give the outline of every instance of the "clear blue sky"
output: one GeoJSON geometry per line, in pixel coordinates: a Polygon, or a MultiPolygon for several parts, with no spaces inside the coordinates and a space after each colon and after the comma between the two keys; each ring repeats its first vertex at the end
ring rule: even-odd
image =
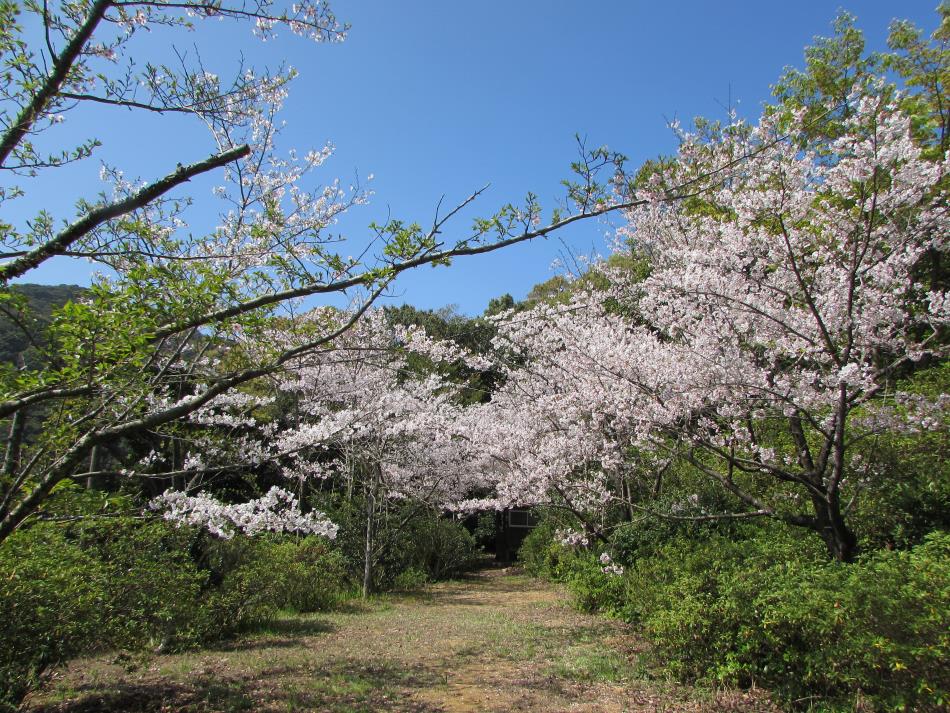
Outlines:
{"type": "MultiPolygon", "coordinates": [[[[374,174],[372,205],[357,209],[338,226],[357,244],[366,239],[368,223],[392,217],[428,224],[439,199],[458,200],[489,182],[492,187],[474,210],[454,225],[463,234],[473,214],[485,215],[532,190],[550,208],[575,156],[574,133],[583,134],[591,145],[605,144],[630,156],[634,164],[675,148],[666,120],[676,117],[686,122],[698,115],[723,119],[730,95],[740,114],[754,119],[784,66],[802,66],[803,49],[817,35],[827,35],[839,7],[855,13],[872,49],[884,49],[888,22],[902,16],[931,31],[936,24],[935,0],[827,2],[808,0],[781,3],[762,0],[702,2],[523,0],[468,2],[421,0],[336,0],[334,9],[353,28],[345,44],[316,46],[286,33],[262,46],[244,29],[238,35],[208,24],[186,41],[205,43],[204,59],[224,76],[242,50],[250,64],[276,66],[283,58],[300,70],[283,114],[288,124],[281,146],[307,149],[332,140],[338,151],[319,176],[324,181],[374,174]]],[[[467,314],[481,313],[490,298],[509,291],[518,300],[535,284],[552,276],[550,265],[564,247],[551,240],[457,261],[451,268],[427,269],[400,279],[394,300],[427,308],[455,304],[467,314]]],[[[156,177],[179,161],[185,163],[205,156],[212,147],[202,133],[175,130],[136,113],[91,114],[85,120],[105,142],[102,158],[125,167],[129,176],[156,177]]],[[[591,222],[563,236],[575,253],[605,252],[603,237],[609,226],[591,222]]],[[[48,205],[72,205],[77,185],[96,185],[76,171],[34,198],[48,205]]],[[[61,262],[31,277],[50,283],[88,281],[87,268],[61,262]]],[[[206,185],[194,186],[197,201],[211,200],[206,185]]]]}

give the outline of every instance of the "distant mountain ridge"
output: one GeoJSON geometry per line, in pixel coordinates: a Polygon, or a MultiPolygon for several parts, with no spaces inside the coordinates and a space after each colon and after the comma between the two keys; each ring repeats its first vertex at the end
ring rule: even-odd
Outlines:
{"type": "Polygon", "coordinates": [[[37,356],[34,343],[42,343],[44,330],[49,323],[53,312],[68,302],[81,298],[89,289],[76,285],[63,284],[57,285],[23,284],[9,285],[9,292],[25,296],[27,309],[16,309],[15,304],[5,301],[0,303],[0,362],[9,362],[18,363],[22,360],[31,361],[37,356]]]}

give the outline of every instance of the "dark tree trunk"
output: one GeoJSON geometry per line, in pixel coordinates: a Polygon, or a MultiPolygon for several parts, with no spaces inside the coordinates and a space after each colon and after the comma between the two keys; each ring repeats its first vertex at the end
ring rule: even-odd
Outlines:
{"type": "Polygon", "coordinates": [[[374,556],[373,545],[375,502],[372,483],[366,491],[366,524],[364,558],[364,568],[362,590],[363,599],[367,598],[372,591],[373,577],[373,562],[374,556]]]}
{"type": "Polygon", "coordinates": [[[839,487],[844,474],[845,453],[844,440],[844,422],[848,411],[844,390],[839,397],[838,412],[834,432],[830,435],[817,459],[813,458],[800,418],[796,416],[788,418],[789,431],[798,451],[798,460],[808,484],[814,518],[801,518],[800,525],[810,528],[822,537],[831,558],[844,562],[852,561],[857,553],[857,538],[846,522],[840,506],[839,487]],[[827,473],[827,461],[823,454],[831,452],[831,473],[827,473]]]}
{"type": "Polygon", "coordinates": [[[813,528],[822,538],[825,543],[830,557],[841,562],[852,562],[858,551],[858,544],[856,535],[848,526],[841,512],[836,493],[830,502],[816,496],[812,498],[815,515],[815,520],[813,528]]]}

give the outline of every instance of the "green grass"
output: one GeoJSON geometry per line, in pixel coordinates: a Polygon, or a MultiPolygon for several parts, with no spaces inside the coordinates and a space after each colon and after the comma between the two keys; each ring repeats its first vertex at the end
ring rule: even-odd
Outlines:
{"type": "Polygon", "coordinates": [[[602,649],[588,650],[577,648],[567,652],[562,659],[556,661],[549,669],[551,675],[561,678],[567,678],[582,681],[611,682],[619,682],[636,679],[643,672],[636,663],[630,661],[624,656],[614,651],[602,649]]]}

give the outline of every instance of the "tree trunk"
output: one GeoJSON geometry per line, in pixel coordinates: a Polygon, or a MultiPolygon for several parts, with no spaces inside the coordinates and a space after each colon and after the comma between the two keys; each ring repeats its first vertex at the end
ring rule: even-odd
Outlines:
{"type": "Polygon", "coordinates": [[[24,430],[25,420],[25,414],[23,409],[16,411],[13,415],[7,440],[5,453],[2,468],[2,475],[4,479],[11,478],[19,468],[20,462],[20,456],[24,430]]]}
{"type": "Polygon", "coordinates": [[[824,460],[820,455],[816,464],[802,426],[802,421],[797,415],[788,419],[789,432],[798,451],[799,464],[805,473],[808,483],[814,518],[801,523],[819,534],[825,543],[830,557],[841,562],[851,562],[857,553],[857,537],[847,525],[841,509],[839,487],[844,475],[845,461],[845,423],[848,411],[845,388],[843,384],[839,395],[834,433],[826,437],[823,452],[831,451],[831,473],[828,474],[824,460]]]}
{"type": "MultiPolygon", "coordinates": [[[[100,458],[99,457],[99,446],[94,446],[91,450],[89,460],[89,465],[88,469],[90,473],[96,473],[99,469],[100,458]]],[[[86,487],[90,490],[102,489],[103,485],[100,478],[94,474],[87,477],[86,487]]]]}
{"type": "Polygon", "coordinates": [[[843,562],[849,562],[853,561],[858,552],[858,544],[856,536],[847,526],[841,517],[837,522],[832,521],[828,530],[823,535],[830,554],[837,560],[843,562]]]}
{"type": "Polygon", "coordinates": [[[842,562],[852,562],[858,551],[858,544],[856,535],[848,526],[841,511],[837,492],[833,492],[825,499],[812,497],[815,514],[815,529],[824,541],[831,557],[842,562]]]}
{"type": "Polygon", "coordinates": [[[843,481],[845,473],[845,425],[849,411],[847,399],[847,385],[840,384],[832,448],[832,469],[831,476],[826,485],[825,514],[822,534],[831,555],[839,561],[846,562],[852,561],[857,552],[857,538],[846,524],[840,505],[840,485],[843,481]]]}
{"type": "Polygon", "coordinates": [[[373,534],[375,503],[373,488],[372,483],[367,487],[366,498],[366,524],[364,558],[364,569],[362,589],[362,598],[367,598],[372,591],[373,563],[373,534]]]}

